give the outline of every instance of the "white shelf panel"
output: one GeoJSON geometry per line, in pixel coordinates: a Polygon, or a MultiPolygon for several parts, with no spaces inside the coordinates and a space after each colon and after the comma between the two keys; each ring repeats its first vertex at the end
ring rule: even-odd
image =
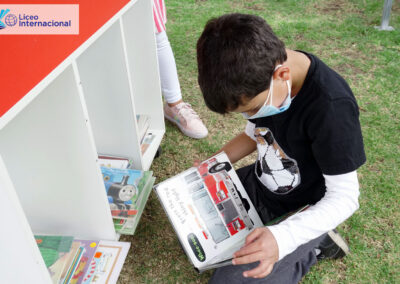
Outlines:
{"type": "Polygon", "coordinates": [[[47,270],[32,234],[61,235],[71,235],[77,238],[114,240],[120,237],[115,232],[100,169],[97,164],[97,153],[133,158],[138,169],[149,169],[165,132],[154,32],[151,0],[132,0],[31,90],[14,106],[0,118],[0,197],[0,226],[7,229],[0,239],[0,250],[5,257],[0,257],[0,283],[51,283],[47,270]],[[151,119],[150,130],[156,136],[142,158],[137,132],[136,113],[149,115],[151,119]],[[18,273],[15,267],[24,267],[24,273],[18,273]]]}
{"type": "Polygon", "coordinates": [[[68,67],[21,112],[0,131],[0,152],[16,191],[25,214],[34,233],[39,234],[71,235],[84,238],[99,238],[111,240],[115,238],[115,233],[100,170],[96,163],[97,154],[88,130],[84,113],[77,89],[72,67],[68,67]]]}
{"type": "Polygon", "coordinates": [[[0,283],[35,283],[52,284],[51,279],[39,250],[37,246],[30,227],[20,204],[13,185],[2,159],[0,155],[0,225],[3,229],[0,244],[0,249],[2,256],[0,259],[0,283]],[[23,273],[16,272],[16,267],[23,267],[23,273]],[[32,279],[37,279],[37,282],[32,282],[32,279]]]}
{"type": "Polygon", "coordinates": [[[136,132],[136,122],[129,84],[119,23],[116,22],[84,52],[78,57],[76,61],[82,88],[97,149],[99,153],[118,156],[127,156],[136,160],[140,160],[140,154],[137,150],[139,146],[138,138],[136,132]]]}

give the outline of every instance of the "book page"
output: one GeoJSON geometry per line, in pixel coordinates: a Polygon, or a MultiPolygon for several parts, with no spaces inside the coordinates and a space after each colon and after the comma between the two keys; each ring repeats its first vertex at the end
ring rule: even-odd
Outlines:
{"type": "Polygon", "coordinates": [[[196,267],[200,269],[213,263],[222,261],[232,257],[232,255],[243,242],[246,236],[253,228],[263,226],[262,222],[228,159],[225,153],[221,153],[216,156],[201,163],[199,167],[190,169],[157,185],[156,191],[168,215],[188,256],[196,267]]]}
{"type": "Polygon", "coordinates": [[[128,242],[107,241],[101,240],[98,246],[90,265],[90,268],[87,272],[84,278],[82,283],[85,284],[93,283],[100,284],[115,284],[117,281],[121,270],[130,247],[130,243],[128,242]]]}

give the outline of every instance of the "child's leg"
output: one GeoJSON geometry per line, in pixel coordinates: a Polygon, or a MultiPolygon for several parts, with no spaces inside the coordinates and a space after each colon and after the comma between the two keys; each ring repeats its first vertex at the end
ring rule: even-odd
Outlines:
{"type": "Polygon", "coordinates": [[[166,32],[164,31],[156,34],[157,46],[157,52],[159,64],[159,70],[161,83],[162,93],[167,103],[164,107],[164,114],[167,119],[178,126],[181,131],[187,136],[198,139],[206,137],[209,132],[197,114],[192,108],[191,105],[183,102],[181,92],[174,56],[166,32]]]}
{"type": "Polygon", "coordinates": [[[166,103],[164,107],[164,116],[173,123],[177,125],[180,130],[187,136],[198,139],[206,137],[209,134],[207,129],[197,114],[192,108],[191,105],[183,102],[177,71],[175,60],[171,46],[165,31],[166,13],[165,4],[163,0],[153,0],[153,15],[156,33],[157,51],[159,66],[159,72],[160,76],[162,93],[165,99],[166,103]]]}
{"type": "Polygon", "coordinates": [[[217,284],[226,283],[232,284],[237,283],[286,283],[284,284],[298,283],[302,278],[317,261],[315,249],[326,235],[324,235],[307,243],[299,247],[293,252],[285,257],[274,265],[272,272],[264,278],[257,279],[255,278],[247,278],[243,277],[243,272],[255,268],[259,263],[253,263],[245,265],[240,265],[234,266],[232,265],[216,269],[209,282],[217,284]]]}
{"type": "Polygon", "coordinates": [[[160,75],[162,92],[164,97],[168,104],[173,104],[178,102],[182,100],[181,90],[177,73],[176,65],[172,49],[166,33],[165,31],[156,34],[157,48],[157,52],[159,67],[159,71],[160,75]]]}
{"type": "Polygon", "coordinates": [[[176,65],[172,49],[165,30],[166,30],[165,24],[167,20],[165,4],[164,0],[153,0],[153,18],[155,27],[157,48],[157,53],[159,65],[159,73],[160,75],[162,92],[165,99],[169,105],[178,103],[182,102],[182,98],[180,86],[177,73],[176,65]]]}

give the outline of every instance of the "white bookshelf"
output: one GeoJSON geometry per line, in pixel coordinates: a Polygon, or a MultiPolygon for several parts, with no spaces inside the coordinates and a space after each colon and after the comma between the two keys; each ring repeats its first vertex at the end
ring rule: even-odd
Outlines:
{"type": "Polygon", "coordinates": [[[165,131],[152,16],[151,0],[137,0],[130,2],[38,84],[5,114],[0,119],[0,218],[0,224],[3,229],[0,238],[0,283],[51,283],[49,276],[34,239],[34,234],[69,235],[84,239],[95,239],[114,240],[118,238],[115,232],[100,169],[97,164],[97,155],[101,154],[133,158],[134,168],[146,170],[150,167],[165,131]],[[143,156],[141,152],[136,120],[136,113],[150,116],[150,131],[157,136],[143,156]],[[30,273],[19,273],[19,266],[30,273]]]}
{"type": "Polygon", "coordinates": [[[32,231],[24,213],[13,185],[3,161],[0,156],[0,190],[1,194],[0,203],[0,225],[2,229],[2,233],[0,239],[0,250],[2,255],[0,258],[0,283],[32,283],[31,280],[34,279],[35,283],[51,283],[50,277],[33,236],[32,231]],[[21,270],[23,266],[23,274],[21,270]]]}

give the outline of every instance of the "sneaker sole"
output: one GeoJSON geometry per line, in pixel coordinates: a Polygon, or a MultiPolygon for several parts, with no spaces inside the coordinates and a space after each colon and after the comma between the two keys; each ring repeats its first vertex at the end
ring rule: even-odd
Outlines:
{"type": "Polygon", "coordinates": [[[347,244],[343,238],[337,233],[333,231],[329,231],[328,234],[331,239],[340,247],[345,254],[346,255],[350,253],[350,250],[347,244]]]}
{"type": "Polygon", "coordinates": [[[186,130],[178,124],[175,120],[164,113],[164,117],[172,123],[176,125],[180,130],[182,132],[187,136],[192,138],[197,139],[205,138],[208,134],[208,133],[205,135],[201,135],[194,133],[191,132],[186,130]]]}

